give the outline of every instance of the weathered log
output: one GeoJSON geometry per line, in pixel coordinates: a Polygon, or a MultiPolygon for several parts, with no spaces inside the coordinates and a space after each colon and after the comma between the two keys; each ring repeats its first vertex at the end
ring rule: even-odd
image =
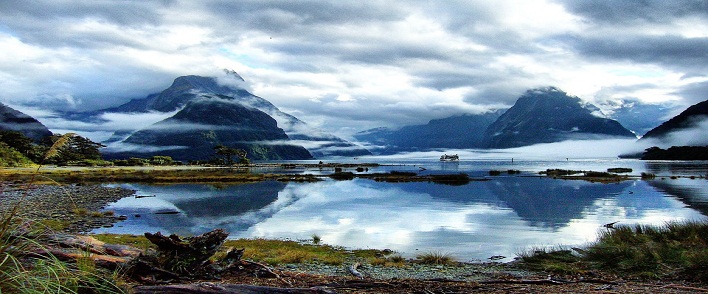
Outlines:
{"type": "Polygon", "coordinates": [[[186,294],[219,293],[259,294],[269,293],[282,294],[314,294],[319,293],[328,294],[337,293],[320,287],[304,288],[280,288],[276,287],[260,286],[237,284],[224,284],[200,283],[198,284],[164,285],[158,286],[139,286],[132,289],[134,294],[163,293],[182,293],[186,294]]]}

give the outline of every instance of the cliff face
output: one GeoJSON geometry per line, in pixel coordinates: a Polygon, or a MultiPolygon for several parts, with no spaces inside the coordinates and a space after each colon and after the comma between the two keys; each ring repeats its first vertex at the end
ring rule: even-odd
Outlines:
{"type": "Polygon", "coordinates": [[[524,146],[541,143],[548,143],[574,139],[585,139],[609,136],[631,138],[636,136],[616,121],[597,116],[598,109],[591,105],[584,105],[579,98],[570,96],[555,87],[547,88],[530,90],[520,97],[514,105],[489,126],[484,135],[483,146],[487,148],[507,148],[524,146]]]}

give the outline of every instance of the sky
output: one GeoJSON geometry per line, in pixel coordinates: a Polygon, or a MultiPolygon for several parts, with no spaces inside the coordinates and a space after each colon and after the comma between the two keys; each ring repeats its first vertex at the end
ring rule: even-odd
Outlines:
{"type": "MultiPolygon", "coordinates": [[[[623,99],[677,105],[682,109],[704,100],[708,91],[708,0],[687,1],[537,0],[497,1],[342,1],[186,0],[136,1],[0,0],[0,101],[36,117],[52,130],[81,128],[82,124],[59,119],[52,113],[61,110],[85,111],[110,107],[166,89],[178,75],[216,75],[224,69],[235,70],[245,79],[252,93],[268,100],[281,109],[320,129],[345,137],[373,127],[424,124],[427,120],[510,107],[526,89],[554,86],[591,103],[602,104],[623,99]]],[[[136,122],[127,116],[115,115],[105,127],[115,128],[136,122]]],[[[162,117],[154,113],[140,117],[146,124],[162,117]]]]}

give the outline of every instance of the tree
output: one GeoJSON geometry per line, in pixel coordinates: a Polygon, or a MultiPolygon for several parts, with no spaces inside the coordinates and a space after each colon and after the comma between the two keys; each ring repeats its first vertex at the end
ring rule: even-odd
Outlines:
{"type": "Polygon", "coordinates": [[[248,163],[247,154],[245,150],[234,148],[229,147],[222,145],[216,145],[214,148],[216,154],[224,157],[224,163],[229,166],[233,165],[234,163],[233,157],[236,156],[238,157],[238,163],[248,163]]]}
{"type": "Polygon", "coordinates": [[[0,132],[0,142],[4,143],[9,147],[14,149],[26,157],[35,162],[41,160],[42,156],[39,149],[36,145],[32,139],[19,132],[15,131],[4,130],[0,132]]]}
{"type": "MultiPolygon", "coordinates": [[[[49,158],[47,163],[61,164],[65,164],[72,161],[91,160],[101,160],[102,158],[99,148],[106,147],[106,146],[92,141],[84,137],[78,135],[74,135],[69,137],[65,144],[62,144],[57,151],[57,155],[49,158]]],[[[42,142],[46,150],[47,150],[58,140],[63,136],[60,135],[53,135],[48,137],[42,142]]]]}

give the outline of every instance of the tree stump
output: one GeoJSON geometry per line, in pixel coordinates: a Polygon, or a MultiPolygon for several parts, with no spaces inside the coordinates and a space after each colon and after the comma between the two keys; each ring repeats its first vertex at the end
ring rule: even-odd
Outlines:
{"type": "Polygon", "coordinates": [[[153,234],[145,232],[145,236],[149,241],[158,246],[157,262],[159,267],[166,270],[180,274],[191,274],[196,272],[202,268],[207,263],[208,259],[216,253],[223,244],[229,234],[221,229],[217,229],[210,232],[183,240],[178,236],[174,234],[166,237],[159,232],[153,234]]]}

